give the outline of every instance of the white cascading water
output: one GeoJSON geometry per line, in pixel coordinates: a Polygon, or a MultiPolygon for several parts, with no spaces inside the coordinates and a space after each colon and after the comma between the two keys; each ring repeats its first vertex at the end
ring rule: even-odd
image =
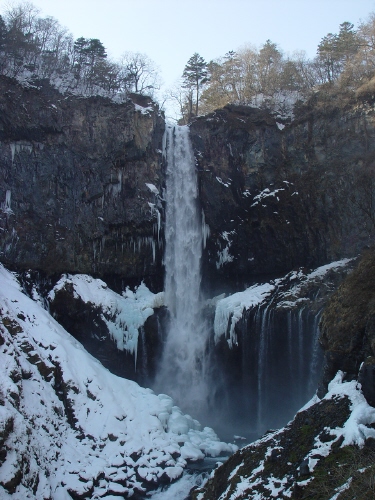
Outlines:
{"type": "Polygon", "coordinates": [[[176,126],[167,128],[166,137],[167,177],[166,184],[166,226],[165,235],[166,239],[165,262],[166,275],[165,284],[165,302],[170,314],[170,324],[161,362],[156,379],[155,390],[164,392],[172,396],[175,402],[185,410],[196,415],[205,410],[208,394],[205,378],[205,373],[207,333],[202,315],[202,303],[200,295],[202,243],[202,224],[198,201],[198,190],[194,156],[187,126],[176,126]]]}

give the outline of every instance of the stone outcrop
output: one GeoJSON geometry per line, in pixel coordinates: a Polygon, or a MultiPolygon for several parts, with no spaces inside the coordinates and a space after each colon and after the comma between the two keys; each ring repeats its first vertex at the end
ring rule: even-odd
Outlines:
{"type": "Polygon", "coordinates": [[[365,396],[370,404],[375,405],[375,383],[373,375],[375,367],[375,292],[374,288],[375,276],[375,249],[369,249],[364,254],[360,262],[353,272],[347,277],[329,301],[322,315],[320,342],[325,352],[324,372],[319,391],[320,396],[325,394],[328,384],[338,370],[344,371],[348,380],[359,378],[365,396]]]}
{"type": "MultiPolygon", "coordinates": [[[[375,413],[364,401],[354,382],[350,382],[331,387],[330,395],[320,401],[316,401],[307,408],[303,408],[287,426],[278,431],[269,431],[259,440],[241,449],[219,466],[202,487],[190,492],[192,500],[212,500],[217,499],[228,500],[234,498],[248,499],[252,498],[273,499],[317,499],[328,500],[335,497],[338,492],[347,493],[341,498],[370,498],[374,492],[372,477],[374,470],[374,449],[375,445],[373,425],[375,413]]],[[[337,378],[332,385],[336,384],[337,378]]]]}
{"type": "Polygon", "coordinates": [[[204,221],[210,232],[204,256],[204,272],[207,281],[249,283],[257,276],[267,274],[280,275],[300,266],[311,268],[347,256],[356,256],[362,247],[374,239],[374,212],[372,204],[373,175],[375,146],[375,112],[372,103],[352,101],[328,104],[319,95],[316,102],[302,108],[292,122],[280,121],[265,110],[230,105],[207,116],[196,119],[191,126],[191,136],[196,156],[204,221]]]}
{"type": "Polygon", "coordinates": [[[156,105],[146,97],[132,96],[124,103],[116,103],[101,97],[83,98],[61,94],[46,81],[39,81],[33,86],[25,87],[6,77],[0,77],[0,258],[3,263],[18,269],[37,269],[47,274],[66,272],[79,272],[139,282],[143,276],[160,286],[163,276],[161,261],[163,252],[162,237],[160,231],[161,199],[157,192],[162,190],[164,179],[162,160],[162,140],[164,129],[164,120],[156,105]]]}
{"type": "Polygon", "coordinates": [[[135,292],[128,290],[121,295],[110,290],[102,280],[95,280],[86,275],[65,275],[47,295],[48,309],[58,323],[79,341],[89,353],[101,362],[103,366],[118,376],[137,381],[147,387],[151,378],[154,376],[158,359],[160,358],[162,345],[159,323],[166,314],[166,309],[163,305],[163,293],[153,294],[142,284],[135,292]],[[140,296],[139,290],[144,294],[140,296]]]}

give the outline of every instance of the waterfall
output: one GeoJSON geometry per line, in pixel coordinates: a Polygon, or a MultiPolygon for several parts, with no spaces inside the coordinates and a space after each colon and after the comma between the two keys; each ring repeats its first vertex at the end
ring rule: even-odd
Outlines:
{"type": "Polygon", "coordinates": [[[272,310],[270,310],[271,302],[266,307],[261,317],[261,324],[259,333],[260,337],[259,339],[258,360],[257,386],[258,392],[258,405],[257,428],[261,429],[264,418],[263,411],[264,411],[263,404],[264,395],[267,377],[267,359],[269,343],[271,331],[271,320],[272,310]]]}
{"type": "MultiPolygon", "coordinates": [[[[295,310],[278,308],[272,299],[249,309],[238,324],[235,335],[239,342],[231,342],[228,350],[226,341],[217,346],[213,345],[213,325],[208,325],[209,317],[204,309],[201,293],[201,264],[203,244],[208,231],[199,202],[195,160],[187,126],[179,127],[167,127],[165,138],[165,157],[167,164],[166,193],[165,254],[165,302],[168,312],[168,322],[164,323],[163,343],[153,387],[156,392],[169,394],[183,411],[214,426],[229,439],[235,434],[262,433],[268,428],[283,426],[314,392],[321,359],[318,343],[318,315],[305,307],[295,310]]],[[[274,287],[269,285],[265,292],[270,293],[274,287]]],[[[224,315],[227,323],[232,319],[224,315]]]]}
{"type": "MultiPolygon", "coordinates": [[[[216,414],[221,415],[225,425],[214,425],[228,440],[232,428],[232,433],[257,438],[268,429],[281,427],[313,396],[317,386],[322,360],[322,354],[319,344],[319,323],[320,313],[306,306],[294,309],[282,308],[271,298],[267,301],[246,311],[236,326],[237,344],[233,345],[224,339],[218,345],[218,362],[222,375],[220,380],[221,388],[219,405],[215,409],[216,414]]],[[[228,337],[230,327],[228,322],[228,337]]]]}
{"type": "Polygon", "coordinates": [[[318,340],[319,334],[319,314],[306,307],[294,310],[286,310],[274,308],[270,303],[260,308],[257,312],[253,322],[248,325],[249,330],[246,342],[254,342],[254,337],[258,339],[259,350],[256,395],[258,409],[257,426],[258,431],[263,431],[267,428],[280,426],[288,419],[313,395],[317,386],[321,357],[318,340]]]}
{"type": "Polygon", "coordinates": [[[165,261],[166,276],[165,281],[165,303],[169,310],[170,320],[162,357],[155,383],[155,390],[165,392],[173,397],[176,403],[186,411],[193,411],[194,415],[204,408],[208,397],[208,390],[205,379],[205,354],[208,332],[202,314],[202,303],[200,295],[202,243],[202,229],[201,212],[198,201],[198,190],[194,156],[189,136],[189,128],[185,126],[179,127],[168,127],[166,134],[166,149],[167,169],[166,192],[166,225],[165,236],[166,240],[165,261]]]}

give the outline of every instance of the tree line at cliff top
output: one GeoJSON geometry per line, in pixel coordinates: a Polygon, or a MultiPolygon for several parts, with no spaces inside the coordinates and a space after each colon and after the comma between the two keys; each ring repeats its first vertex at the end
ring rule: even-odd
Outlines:
{"type": "MultiPolygon", "coordinates": [[[[187,63],[179,82],[165,92],[161,100],[174,102],[178,107],[181,120],[185,124],[195,116],[207,113],[231,103],[267,108],[284,117],[291,116],[296,103],[305,101],[319,88],[344,89],[358,94],[375,92],[375,14],[370,14],[369,18],[355,29],[352,23],[343,21],[337,34],[329,33],[319,42],[315,59],[308,59],[304,52],[297,52],[290,56],[283,53],[276,43],[268,39],[260,48],[245,46],[236,51],[231,50],[222,57],[208,62],[198,53],[194,53],[187,63]]],[[[155,98],[160,87],[160,79],[156,65],[143,53],[125,52],[119,61],[114,61],[107,57],[106,49],[100,39],[79,37],[75,41],[71,34],[52,17],[40,18],[38,9],[31,3],[26,2],[9,8],[0,18],[0,73],[29,83],[42,79],[47,79],[60,90],[87,96],[100,94],[112,98],[124,99],[131,92],[147,95],[155,98]]]]}
{"type": "Polygon", "coordinates": [[[124,96],[131,92],[152,95],[155,89],[159,87],[159,76],[154,64],[145,54],[125,52],[118,63],[107,58],[106,48],[99,39],[81,37],[75,40],[66,28],[62,27],[57,20],[52,17],[41,18],[38,10],[32,3],[27,2],[10,7],[0,18],[0,74],[16,78],[31,83],[35,80],[48,79],[60,90],[83,95],[104,95],[109,97],[124,96]]]}

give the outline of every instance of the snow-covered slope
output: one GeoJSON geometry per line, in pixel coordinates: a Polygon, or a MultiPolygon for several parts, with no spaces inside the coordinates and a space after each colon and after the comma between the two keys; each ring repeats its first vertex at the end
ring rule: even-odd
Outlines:
{"type": "Polygon", "coordinates": [[[155,395],[151,390],[142,388],[133,382],[117,377],[104,368],[38,304],[24,294],[15,276],[0,266],[0,277],[0,497],[20,500],[50,498],[57,500],[81,497],[102,498],[120,494],[126,497],[153,487],[163,481],[169,482],[181,475],[188,461],[235,451],[236,446],[220,442],[212,428],[201,429],[198,422],[175,406],[171,398],[165,395],[155,395]]]}
{"type": "Polygon", "coordinates": [[[270,431],[261,439],[240,450],[219,467],[203,487],[193,493],[193,500],[210,500],[215,497],[223,500],[287,498],[335,499],[344,498],[373,498],[375,490],[373,480],[374,475],[375,409],[367,403],[361,391],[360,385],[355,381],[344,382],[344,372],[339,372],[329,386],[329,391],[322,400],[315,396],[296,416],[285,428],[277,431],[270,431]],[[339,495],[349,489],[349,497],[339,495]]]}

